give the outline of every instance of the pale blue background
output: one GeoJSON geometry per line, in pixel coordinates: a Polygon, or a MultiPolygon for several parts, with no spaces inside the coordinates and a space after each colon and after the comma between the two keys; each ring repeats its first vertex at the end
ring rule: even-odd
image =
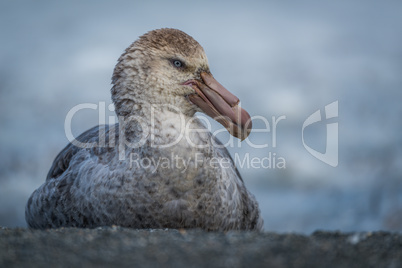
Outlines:
{"type": "MultiPolygon", "coordinates": [[[[258,143],[269,142],[269,148],[255,150],[243,143],[241,148],[230,148],[230,152],[253,157],[264,157],[273,152],[286,160],[286,170],[242,168],[241,172],[247,185],[260,202],[266,230],[310,233],[317,229],[350,231],[385,230],[402,230],[402,8],[401,1],[249,1],[245,2],[225,1],[148,1],[4,1],[0,1],[0,124],[0,226],[25,226],[24,207],[30,193],[43,182],[53,159],[68,142],[64,133],[64,120],[67,113],[74,105],[87,102],[96,103],[103,101],[110,103],[110,78],[117,59],[127,46],[140,35],[155,28],[170,27],[181,29],[191,35],[202,44],[207,53],[213,74],[219,81],[238,96],[251,115],[261,115],[269,119],[273,116],[287,116],[278,124],[276,148],[271,147],[272,133],[254,133],[249,138],[258,143]],[[333,168],[317,160],[304,149],[301,139],[302,124],[311,113],[338,99],[339,106],[339,132],[339,167],[333,168]]],[[[306,142],[312,147],[323,152],[325,145],[325,121],[305,130],[306,142]]],[[[73,119],[73,131],[76,135],[97,124],[97,111],[86,111],[73,119]]],[[[254,127],[262,127],[261,122],[256,122],[254,127]]]]}

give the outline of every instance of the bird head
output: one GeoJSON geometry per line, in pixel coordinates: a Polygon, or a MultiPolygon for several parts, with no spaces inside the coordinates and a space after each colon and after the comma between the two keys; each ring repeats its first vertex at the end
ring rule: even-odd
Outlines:
{"type": "Polygon", "coordinates": [[[189,116],[193,116],[195,112],[203,112],[223,125],[231,135],[243,140],[249,135],[252,126],[249,114],[239,106],[239,99],[219,83],[210,72],[208,61],[204,50],[200,44],[190,36],[180,30],[166,28],[151,31],[143,35],[129,47],[126,50],[120,58],[114,70],[113,79],[112,98],[116,107],[116,112],[121,114],[130,113],[127,107],[149,103],[156,105],[173,105],[180,111],[189,116]]]}

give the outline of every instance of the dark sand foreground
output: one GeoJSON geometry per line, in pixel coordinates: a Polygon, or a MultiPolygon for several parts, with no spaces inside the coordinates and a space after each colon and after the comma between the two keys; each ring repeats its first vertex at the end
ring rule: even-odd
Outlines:
{"type": "Polygon", "coordinates": [[[116,267],[120,266],[133,267],[261,267],[393,267],[402,267],[402,234],[384,232],[362,233],[316,232],[310,235],[245,232],[231,232],[225,233],[196,230],[139,230],[115,227],[106,227],[94,229],[83,229],[67,228],[47,230],[36,230],[0,228],[0,267],[116,267]]]}

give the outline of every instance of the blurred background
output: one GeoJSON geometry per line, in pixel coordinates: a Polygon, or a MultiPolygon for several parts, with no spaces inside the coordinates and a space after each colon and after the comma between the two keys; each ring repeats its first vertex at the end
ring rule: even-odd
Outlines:
{"type": "MultiPolygon", "coordinates": [[[[315,230],[365,231],[384,230],[402,231],[402,64],[402,1],[362,1],[355,1],[198,1],[191,4],[187,1],[16,1],[0,1],[0,126],[0,226],[25,227],[24,210],[29,195],[43,183],[54,158],[68,142],[64,130],[64,121],[69,109],[80,103],[110,104],[110,80],[114,66],[124,49],[146,31],[164,27],[179,28],[192,36],[205,48],[212,72],[217,79],[241,99],[242,105],[250,114],[265,117],[272,125],[272,117],[287,116],[276,127],[276,147],[273,143],[273,131],[251,133],[249,140],[256,144],[269,144],[264,148],[254,148],[245,142],[228,149],[242,160],[248,153],[249,159],[269,157],[285,162],[285,168],[270,167],[256,168],[244,165],[240,171],[249,189],[258,198],[267,231],[311,233],[315,230]],[[338,100],[339,117],[330,120],[339,126],[339,165],[333,167],[315,158],[302,145],[302,124],[311,114],[338,100]]],[[[323,120],[305,128],[303,141],[316,151],[325,152],[327,121],[323,120]]],[[[85,110],[73,117],[73,133],[77,135],[98,123],[98,110],[85,110]]],[[[265,127],[261,119],[253,122],[255,129],[265,127]]],[[[226,132],[218,136],[225,142],[229,137],[226,132]]],[[[220,126],[211,120],[213,130],[220,126]]]]}

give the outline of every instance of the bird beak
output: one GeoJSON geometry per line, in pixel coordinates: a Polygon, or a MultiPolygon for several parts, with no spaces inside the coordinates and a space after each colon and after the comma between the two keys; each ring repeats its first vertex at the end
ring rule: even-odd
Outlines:
{"type": "Polygon", "coordinates": [[[187,85],[191,85],[196,92],[196,94],[192,94],[188,96],[189,100],[200,108],[204,112],[215,120],[222,124],[229,132],[233,136],[243,140],[250,134],[252,126],[250,115],[245,110],[238,106],[239,102],[239,99],[231,93],[218,82],[214,78],[211,73],[202,72],[201,75],[202,81],[192,80],[185,83],[187,85]]]}

